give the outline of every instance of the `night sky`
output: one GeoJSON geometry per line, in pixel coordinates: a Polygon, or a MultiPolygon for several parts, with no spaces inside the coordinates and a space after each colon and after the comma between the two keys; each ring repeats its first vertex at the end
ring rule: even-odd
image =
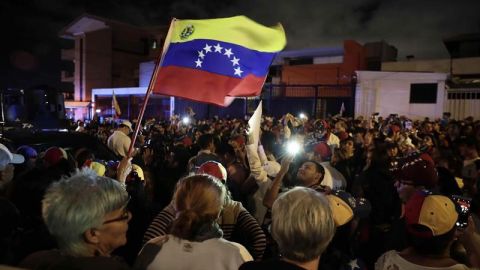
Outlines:
{"type": "Polygon", "coordinates": [[[458,34],[480,32],[480,0],[389,0],[385,1],[373,0],[242,0],[125,0],[121,1],[103,0],[0,0],[0,18],[2,27],[0,47],[1,51],[0,64],[0,88],[26,88],[36,85],[46,84],[58,88],[66,87],[60,81],[60,49],[73,46],[73,44],[58,37],[59,30],[82,14],[86,13],[130,23],[141,26],[167,24],[171,17],[184,18],[206,18],[223,17],[243,14],[263,24],[270,25],[280,22],[284,25],[287,35],[287,49],[340,46],[345,39],[354,39],[361,43],[384,40],[398,48],[400,60],[407,55],[414,55],[418,59],[449,57],[441,39],[458,34]]]}

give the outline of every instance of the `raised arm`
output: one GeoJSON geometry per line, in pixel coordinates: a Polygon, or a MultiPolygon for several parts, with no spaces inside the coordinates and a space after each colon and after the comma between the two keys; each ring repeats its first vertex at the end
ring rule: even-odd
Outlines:
{"type": "Polygon", "coordinates": [[[271,208],[275,200],[277,199],[283,179],[285,175],[288,171],[290,165],[293,160],[293,156],[285,156],[282,161],[280,170],[276,176],[270,187],[267,191],[264,198],[263,203],[265,207],[270,208],[271,208]]]}

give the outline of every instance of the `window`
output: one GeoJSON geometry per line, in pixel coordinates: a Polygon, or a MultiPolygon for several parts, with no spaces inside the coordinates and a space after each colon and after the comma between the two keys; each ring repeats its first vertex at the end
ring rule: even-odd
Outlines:
{"type": "Polygon", "coordinates": [[[420,83],[418,84],[411,84],[410,91],[410,103],[431,104],[432,104],[436,103],[437,99],[437,89],[438,87],[436,83],[420,83]]]}
{"type": "Polygon", "coordinates": [[[313,64],[313,58],[296,58],[292,59],[289,59],[289,65],[293,66],[296,65],[309,65],[313,64]]]}

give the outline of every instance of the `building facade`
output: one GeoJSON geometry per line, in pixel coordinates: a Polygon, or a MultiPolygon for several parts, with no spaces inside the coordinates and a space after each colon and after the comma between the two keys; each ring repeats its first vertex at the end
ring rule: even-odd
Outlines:
{"type": "Polygon", "coordinates": [[[444,112],[450,112],[453,119],[461,119],[472,116],[476,119],[480,119],[480,33],[474,34],[463,34],[447,38],[443,40],[445,46],[451,57],[444,59],[419,60],[413,59],[395,62],[386,62],[382,63],[382,71],[395,72],[430,72],[443,73],[447,74],[445,86],[446,96],[443,108],[444,112]]]}
{"type": "Polygon", "coordinates": [[[95,105],[92,101],[92,88],[138,87],[139,75],[139,63],[157,58],[160,53],[164,38],[168,29],[164,27],[157,27],[153,28],[139,27],[116,21],[98,17],[88,14],[84,14],[62,29],[59,34],[61,38],[74,40],[74,48],[62,50],[62,61],[73,62],[73,70],[62,70],[62,81],[74,83],[74,95],[73,100],[66,100],[65,104],[67,115],[71,118],[80,119],[91,118],[91,112],[95,105]]]}
{"type": "Polygon", "coordinates": [[[357,82],[355,100],[355,117],[362,116],[367,119],[375,113],[385,117],[391,114],[395,114],[402,115],[415,120],[422,120],[426,117],[433,119],[441,117],[443,112],[446,95],[445,82],[447,78],[447,73],[395,72],[368,71],[357,71],[357,82]]]}

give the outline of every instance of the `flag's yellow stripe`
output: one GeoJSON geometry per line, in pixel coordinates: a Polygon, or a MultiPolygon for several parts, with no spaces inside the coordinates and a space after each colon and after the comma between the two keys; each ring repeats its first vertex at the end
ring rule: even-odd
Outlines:
{"type": "Polygon", "coordinates": [[[173,30],[170,42],[176,43],[181,42],[186,42],[197,39],[205,39],[216,40],[236,44],[251,49],[263,52],[275,52],[280,51],[285,47],[286,43],[285,33],[281,24],[271,27],[267,27],[257,23],[244,16],[237,16],[228,18],[200,20],[175,20],[173,24],[173,30]],[[182,36],[182,32],[190,26],[193,26],[191,34],[182,36]]]}

